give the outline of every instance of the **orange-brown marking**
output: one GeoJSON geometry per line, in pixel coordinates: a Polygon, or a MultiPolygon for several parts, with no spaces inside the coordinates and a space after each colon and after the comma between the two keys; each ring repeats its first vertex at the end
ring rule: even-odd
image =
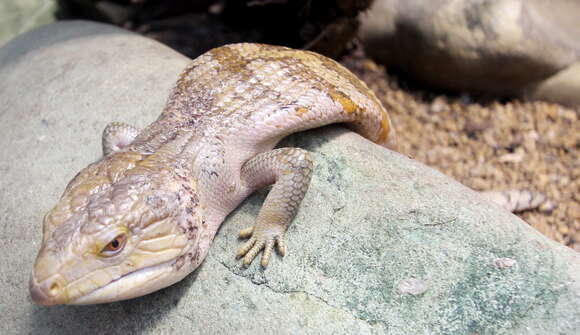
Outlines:
{"type": "Polygon", "coordinates": [[[343,109],[346,113],[351,114],[359,112],[362,109],[349,98],[342,93],[338,92],[330,92],[329,95],[333,101],[340,103],[343,109]]]}
{"type": "Polygon", "coordinates": [[[302,118],[308,111],[309,110],[303,107],[298,107],[300,108],[296,108],[295,113],[296,111],[297,116],[301,118],[302,118]]]}
{"type": "Polygon", "coordinates": [[[381,134],[380,132],[378,139],[374,142],[377,143],[384,143],[386,142],[391,131],[387,113],[385,111],[381,111],[381,134]]]}

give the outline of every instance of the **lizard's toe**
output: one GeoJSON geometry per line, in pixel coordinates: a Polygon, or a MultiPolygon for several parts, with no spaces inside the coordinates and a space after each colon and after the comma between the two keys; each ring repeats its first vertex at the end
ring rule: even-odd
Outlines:
{"type": "Polygon", "coordinates": [[[263,255],[262,253],[261,261],[261,265],[264,269],[265,268],[268,266],[269,260],[270,259],[273,248],[275,242],[273,240],[269,240],[265,245],[263,255]]]}
{"type": "Polygon", "coordinates": [[[246,253],[244,257],[243,262],[245,266],[249,266],[258,253],[263,249],[266,244],[264,241],[257,241],[251,249],[246,253]]]}
{"type": "Polygon", "coordinates": [[[278,253],[279,253],[281,257],[285,256],[286,249],[284,239],[282,236],[278,236],[276,239],[276,244],[278,253]]]}
{"type": "Polygon", "coordinates": [[[238,249],[237,254],[237,258],[239,258],[247,254],[250,249],[254,246],[256,242],[256,238],[254,237],[252,237],[238,249]]]}

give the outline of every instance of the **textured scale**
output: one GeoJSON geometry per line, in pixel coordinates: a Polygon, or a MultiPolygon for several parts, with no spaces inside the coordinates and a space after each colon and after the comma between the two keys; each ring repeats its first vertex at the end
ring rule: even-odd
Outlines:
{"type": "Polygon", "coordinates": [[[220,225],[228,214],[256,189],[273,184],[254,225],[240,232],[240,236],[249,240],[239,248],[237,254],[247,266],[262,251],[261,265],[267,267],[273,249],[285,255],[284,234],[297,211],[310,182],[313,166],[309,153],[301,149],[285,148],[272,150],[278,141],[291,133],[332,123],[344,123],[370,140],[390,148],[395,147],[395,135],[387,113],[372,92],[350,72],[336,62],[314,53],[258,44],[234,44],[211,50],[193,61],[179,77],[159,118],[141,131],[123,123],[111,123],[103,133],[103,158],[84,169],[70,182],[59,202],[45,217],[42,243],[33,272],[30,286],[32,299],[41,304],[86,304],[108,302],[141,296],[175,283],[192,271],[202,262],[220,225]]]}

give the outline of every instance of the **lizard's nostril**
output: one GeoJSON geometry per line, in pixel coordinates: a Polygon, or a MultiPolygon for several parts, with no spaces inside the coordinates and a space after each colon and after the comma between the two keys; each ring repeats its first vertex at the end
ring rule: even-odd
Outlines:
{"type": "Polygon", "coordinates": [[[60,285],[55,281],[51,283],[49,287],[48,294],[53,297],[58,295],[60,293],[61,289],[60,285]]]}

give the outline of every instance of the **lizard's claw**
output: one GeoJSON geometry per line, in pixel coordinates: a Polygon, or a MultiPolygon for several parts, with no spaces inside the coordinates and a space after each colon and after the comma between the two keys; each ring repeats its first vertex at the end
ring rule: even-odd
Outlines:
{"type": "Polygon", "coordinates": [[[237,254],[237,258],[243,257],[243,262],[245,266],[249,266],[256,256],[261,250],[264,250],[261,259],[261,266],[265,268],[267,267],[275,244],[278,252],[281,256],[285,256],[285,246],[283,238],[283,232],[271,226],[270,229],[261,229],[255,230],[255,227],[250,227],[242,230],[238,233],[240,238],[251,238],[239,248],[237,254]]]}

